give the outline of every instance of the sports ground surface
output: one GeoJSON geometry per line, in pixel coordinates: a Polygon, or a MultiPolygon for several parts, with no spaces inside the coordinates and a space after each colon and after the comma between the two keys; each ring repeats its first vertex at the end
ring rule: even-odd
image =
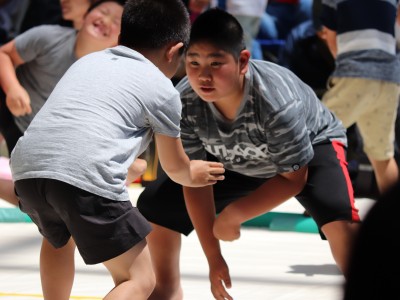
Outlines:
{"type": "MultiPolygon", "coordinates": [[[[331,256],[328,243],[320,239],[314,221],[302,215],[303,210],[294,198],[290,200],[272,211],[243,225],[241,237],[238,241],[222,244],[223,253],[230,267],[233,286],[230,292],[235,300],[308,300],[312,299],[341,300],[343,279],[331,256]]],[[[38,261],[41,238],[35,226],[30,219],[16,208],[0,200],[0,300],[19,300],[42,299],[38,261]]],[[[183,239],[181,262],[182,283],[186,300],[204,300],[213,299],[209,288],[207,264],[195,233],[183,239]]],[[[113,286],[110,278],[103,265],[85,266],[77,251],[76,256],[76,277],[71,299],[101,299],[113,286]]],[[[357,204],[362,218],[374,202],[368,199],[357,199],[357,204]]],[[[131,197],[133,204],[143,188],[139,185],[132,185],[130,189],[131,197]]]]}

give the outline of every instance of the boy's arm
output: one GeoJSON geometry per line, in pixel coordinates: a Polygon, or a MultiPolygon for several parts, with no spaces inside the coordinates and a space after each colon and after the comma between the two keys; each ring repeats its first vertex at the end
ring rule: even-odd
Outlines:
{"type": "Polygon", "coordinates": [[[132,182],[145,173],[147,167],[147,163],[146,160],[139,158],[137,158],[131,165],[128,169],[127,177],[126,182],[127,185],[131,184],[132,182]]]}
{"type": "Polygon", "coordinates": [[[215,222],[213,230],[216,237],[221,240],[230,241],[240,238],[240,227],[242,223],[267,212],[294,196],[300,193],[306,184],[308,171],[308,167],[306,166],[294,172],[279,174],[268,180],[256,190],[248,195],[230,204],[220,213],[215,222]]]}
{"type": "Polygon", "coordinates": [[[324,35],[323,33],[323,39],[325,39],[325,41],[333,57],[336,59],[337,53],[337,35],[336,31],[332,30],[325,26],[323,28],[324,35]]]}
{"type": "Polygon", "coordinates": [[[15,41],[13,40],[0,47],[0,84],[3,90],[6,95],[6,102],[8,107],[12,114],[16,116],[24,115],[31,113],[30,98],[27,92],[21,85],[16,75],[15,68],[24,63],[24,62],[16,50],[15,41]]]}
{"type": "Polygon", "coordinates": [[[212,293],[216,299],[227,299],[231,300],[232,298],[226,291],[225,287],[230,288],[231,286],[231,281],[228,267],[222,255],[219,242],[213,235],[213,226],[215,219],[216,212],[214,203],[213,188],[212,186],[208,186],[204,187],[198,188],[183,187],[185,203],[189,214],[208,262],[210,271],[209,278],[210,276],[211,289],[212,293]]]}
{"type": "Polygon", "coordinates": [[[197,187],[215,184],[217,181],[225,179],[223,175],[224,171],[223,165],[222,163],[197,160],[190,161],[185,152],[180,138],[175,138],[159,134],[155,134],[156,144],[160,163],[163,169],[172,180],[184,186],[197,187]]]}

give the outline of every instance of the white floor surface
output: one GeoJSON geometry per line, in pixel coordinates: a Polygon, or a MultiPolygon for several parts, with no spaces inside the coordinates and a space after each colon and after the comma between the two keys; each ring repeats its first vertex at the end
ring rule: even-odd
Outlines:
{"type": "MultiPolygon", "coordinates": [[[[253,228],[246,227],[242,229],[241,240],[229,243],[222,243],[223,253],[230,267],[230,273],[234,284],[230,292],[235,300],[312,300],[316,299],[327,300],[341,300],[343,277],[338,270],[334,262],[327,242],[321,240],[318,234],[308,233],[273,231],[267,229],[253,228]]],[[[42,299],[38,263],[41,238],[34,224],[30,223],[0,223],[0,300],[17,300],[42,299]]],[[[195,233],[184,239],[181,260],[182,283],[186,300],[204,300],[213,299],[209,286],[207,265],[195,233]]],[[[103,265],[85,266],[77,251],[76,258],[76,277],[71,299],[101,299],[113,286],[110,278],[103,265]]],[[[301,213],[302,209],[294,199],[289,201],[275,210],[301,213]]],[[[363,216],[372,203],[367,199],[356,201],[363,216]]],[[[141,189],[134,188],[131,195],[134,202],[141,189]]],[[[0,199],[0,207],[9,206],[0,199]]]]}

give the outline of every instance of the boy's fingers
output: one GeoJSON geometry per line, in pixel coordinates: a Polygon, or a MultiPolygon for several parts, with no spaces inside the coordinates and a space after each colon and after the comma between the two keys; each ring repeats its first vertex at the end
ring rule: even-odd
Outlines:
{"type": "Polygon", "coordinates": [[[221,282],[221,287],[222,293],[221,291],[222,300],[233,300],[233,297],[231,297],[223,286],[227,287],[225,288],[230,288],[231,286],[231,282],[229,276],[228,277],[222,280],[223,284],[221,282]]]}
{"type": "Polygon", "coordinates": [[[217,175],[213,176],[211,175],[209,179],[209,181],[215,181],[224,180],[225,178],[225,176],[223,175],[217,175]]]}
{"type": "Polygon", "coordinates": [[[222,282],[224,281],[221,281],[220,285],[219,283],[217,288],[213,293],[215,299],[220,300],[233,300],[233,296],[232,298],[225,289],[223,284],[222,282]]]}
{"type": "Polygon", "coordinates": [[[211,174],[221,174],[225,173],[225,167],[224,169],[223,165],[219,165],[215,166],[216,165],[210,165],[209,167],[211,168],[210,171],[211,174]]]}
{"type": "Polygon", "coordinates": [[[232,284],[231,280],[229,275],[228,275],[223,278],[223,282],[226,288],[231,288],[232,284]]]}
{"type": "Polygon", "coordinates": [[[25,104],[25,110],[26,114],[31,114],[32,113],[32,109],[30,104],[28,103],[29,104],[25,104]]]}
{"type": "Polygon", "coordinates": [[[210,174],[219,175],[221,175],[225,173],[225,169],[223,168],[215,168],[210,170],[210,174]]]}
{"type": "Polygon", "coordinates": [[[223,168],[223,164],[219,162],[209,162],[209,165],[210,167],[223,168]]]}

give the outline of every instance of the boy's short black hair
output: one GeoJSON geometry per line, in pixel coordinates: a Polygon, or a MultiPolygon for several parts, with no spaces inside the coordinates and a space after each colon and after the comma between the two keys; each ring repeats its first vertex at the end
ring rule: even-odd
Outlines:
{"type": "Polygon", "coordinates": [[[218,8],[211,8],[199,15],[195,20],[192,25],[190,37],[189,47],[193,44],[200,42],[207,42],[231,54],[238,59],[241,51],[245,49],[244,34],[243,29],[240,24],[234,16],[223,10],[218,8]]]}
{"type": "Polygon", "coordinates": [[[115,2],[120,5],[123,6],[125,5],[126,0],[91,0],[91,4],[88,9],[87,13],[88,13],[96,7],[105,2],[115,2]]]}
{"type": "Polygon", "coordinates": [[[159,49],[173,42],[182,42],[185,49],[189,40],[190,28],[190,21],[187,9],[184,5],[182,0],[127,0],[125,5],[121,23],[121,31],[119,39],[119,44],[134,49],[159,49]]]}

